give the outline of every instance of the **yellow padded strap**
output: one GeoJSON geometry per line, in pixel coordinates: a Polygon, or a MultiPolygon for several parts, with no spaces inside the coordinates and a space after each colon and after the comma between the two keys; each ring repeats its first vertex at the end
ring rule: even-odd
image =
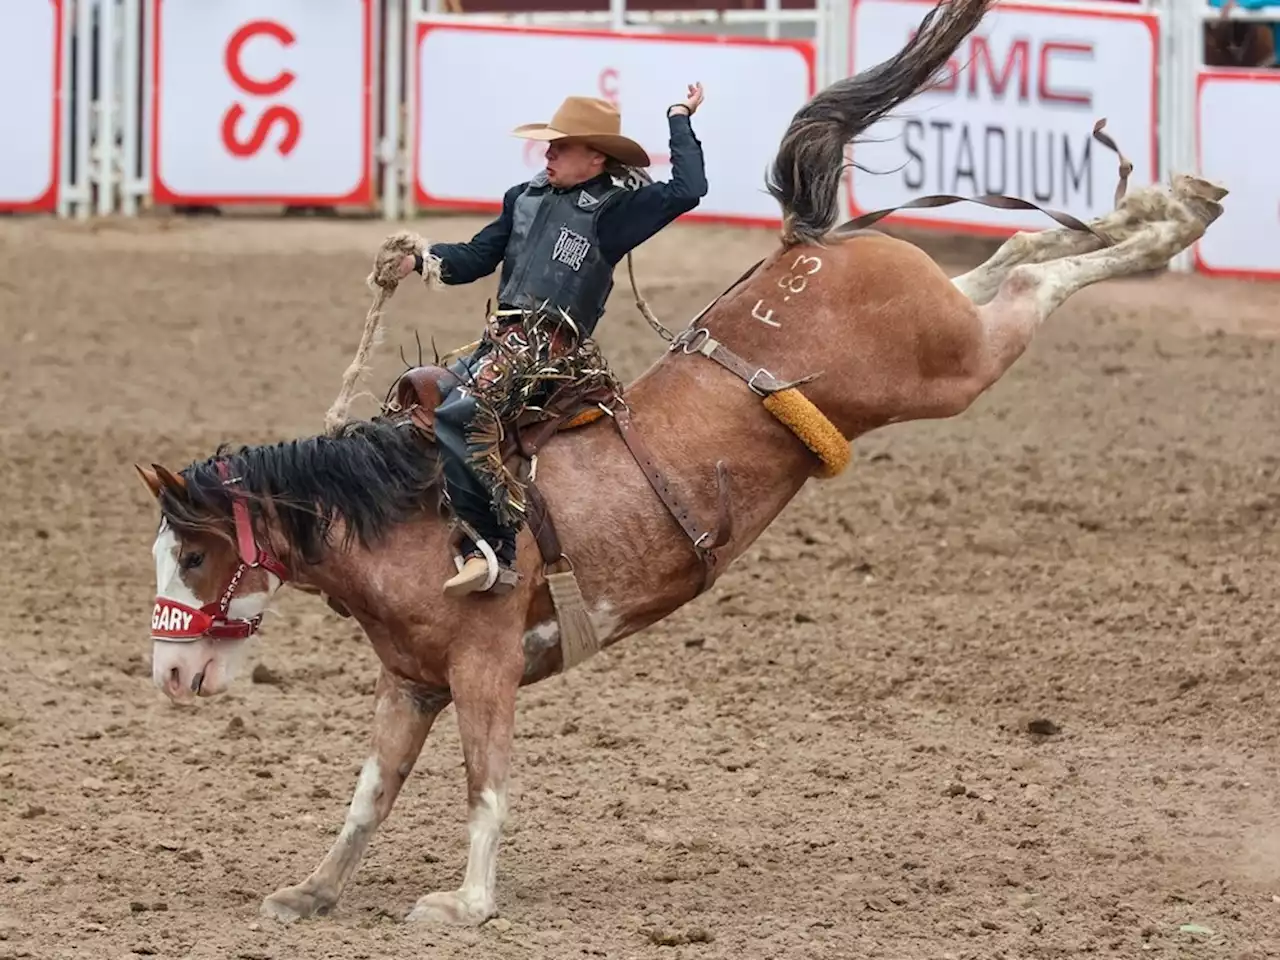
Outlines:
{"type": "Polygon", "coordinates": [[[851,447],[849,442],[823,413],[794,386],[768,395],[764,398],[763,405],[770,413],[793,432],[821,460],[823,467],[818,475],[823,478],[831,478],[840,474],[847,466],[851,458],[851,447]]]}

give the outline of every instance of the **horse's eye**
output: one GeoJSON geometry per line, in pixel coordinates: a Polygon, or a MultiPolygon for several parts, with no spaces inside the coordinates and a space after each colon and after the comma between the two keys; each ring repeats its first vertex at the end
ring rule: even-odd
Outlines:
{"type": "Polygon", "coordinates": [[[197,568],[203,563],[204,557],[203,553],[193,552],[184,555],[180,560],[180,565],[183,570],[192,570],[197,568]]]}

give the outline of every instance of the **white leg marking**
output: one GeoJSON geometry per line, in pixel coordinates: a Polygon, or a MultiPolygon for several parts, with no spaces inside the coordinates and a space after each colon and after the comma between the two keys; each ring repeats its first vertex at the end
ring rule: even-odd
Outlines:
{"type": "Polygon", "coordinates": [[[377,759],[371,755],[363,765],[341,833],[321,863],[306,880],[296,886],[279,889],[263,902],[261,909],[263,915],[287,922],[326,911],[335,903],[358,865],[378,823],[377,802],[382,794],[381,771],[377,759]]]}
{"type": "Polygon", "coordinates": [[[369,756],[363,765],[349,808],[344,830],[354,832],[366,832],[377,826],[377,801],[382,793],[380,766],[375,756],[369,756]]]}
{"type": "Polygon", "coordinates": [[[487,788],[481,792],[480,799],[471,816],[468,828],[470,842],[466,872],[459,896],[466,908],[473,913],[486,916],[496,912],[495,892],[497,855],[501,831],[507,816],[506,790],[497,791],[487,788]]]}
{"type": "Polygon", "coordinates": [[[506,789],[485,788],[471,813],[468,825],[469,847],[466,871],[461,887],[456,891],[430,893],[420,898],[406,919],[411,922],[424,921],[475,926],[497,915],[496,900],[496,864],[501,832],[507,816],[506,789]]]}

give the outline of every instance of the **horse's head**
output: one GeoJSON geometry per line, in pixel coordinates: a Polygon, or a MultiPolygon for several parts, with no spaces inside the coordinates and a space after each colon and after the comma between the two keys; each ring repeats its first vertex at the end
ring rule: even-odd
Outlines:
{"type": "Polygon", "coordinates": [[[160,506],[162,517],[153,547],[157,580],[157,591],[151,626],[154,683],[176,702],[222,693],[230,686],[243,659],[244,641],[256,631],[269,602],[287,576],[284,566],[259,545],[245,497],[235,476],[230,476],[226,461],[219,460],[214,481],[200,483],[156,465],[136,468],[160,506]]]}

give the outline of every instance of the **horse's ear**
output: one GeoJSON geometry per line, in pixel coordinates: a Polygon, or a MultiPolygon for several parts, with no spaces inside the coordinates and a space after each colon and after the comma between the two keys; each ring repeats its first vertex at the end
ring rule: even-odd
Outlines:
{"type": "Polygon", "coordinates": [[[136,470],[143,481],[154,497],[158,498],[161,492],[162,486],[161,481],[154,470],[134,464],[136,470]]]}
{"type": "Polygon", "coordinates": [[[161,483],[175,493],[181,493],[185,492],[185,480],[180,476],[173,473],[161,465],[153,463],[152,467],[157,477],[161,483]]]}

